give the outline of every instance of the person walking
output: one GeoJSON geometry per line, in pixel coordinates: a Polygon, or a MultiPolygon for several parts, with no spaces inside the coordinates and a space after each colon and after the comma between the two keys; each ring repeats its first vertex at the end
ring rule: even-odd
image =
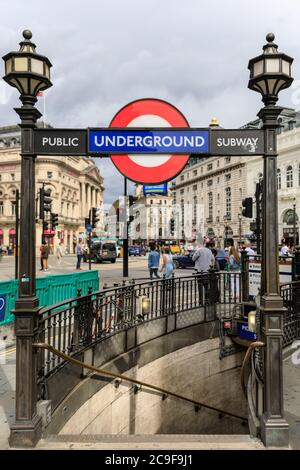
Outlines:
{"type": "Polygon", "coordinates": [[[50,250],[48,244],[45,242],[43,242],[41,249],[41,257],[42,261],[43,271],[48,271],[48,262],[49,254],[50,250]]]}
{"type": "Polygon", "coordinates": [[[83,254],[82,242],[80,241],[79,240],[76,246],[77,263],[76,268],[77,270],[81,270],[81,267],[80,267],[83,254]]]}
{"type": "Polygon", "coordinates": [[[240,256],[238,252],[234,246],[231,246],[229,250],[229,263],[231,274],[230,273],[231,281],[231,292],[234,300],[238,300],[240,292],[239,286],[240,286],[239,278],[238,274],[237,274],[240,269],[240,256]]]}
{"type": "Polygon", "coordinates": [[[200,245],[195,252],[192,258],[192,259],[195,263],[195,268],[199,274],[199,272],[208,272],[211,266],[213,267],[215,262],[215,260],[214,256],[212,252],[209,248],[205,247],[202,245],[200,245]]]}
{"type": "Polygon", "coordinates": [[[57,262],[59,266],[61,263],[61,262],[63,254],[62,242],[60,242],[56,249],[57,262]]]}
{"type": "Polygon", "coordinates": [[[170,252],[170,248],[168,247],[167,246],[164,250],[163,259],[162,265],[160,269],[160,272],[164,272],[163,273],[165,279],[170,279],[172,276],[174,270],[173,259],[173,258],[170,252]]]}
{"type": "Polygon", "coordinates": [[[152,280],[154,275],[156,278],[160,278],[160,277],[158,273],[160,257],[160,253],[157,250],[155,246],[156,245],[151,245],[150,248],[150,252],[148,258],[148,266],[150,274],[150,280],[152,280]]]}

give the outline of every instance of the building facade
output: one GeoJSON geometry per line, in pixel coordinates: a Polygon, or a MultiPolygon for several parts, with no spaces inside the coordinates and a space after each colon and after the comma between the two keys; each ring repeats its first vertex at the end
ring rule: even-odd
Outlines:
{"type": "Polygon", "coordinates": [[[194,240],[200,235],[207,237],[222,245],[229,239],[237,240],[249,231],[249,221],[241,216],[242,201],[246,193],[246,164],[245,157],[207,157],[191,158],[188,165],[176,179],[173,185],[173,205],[177,208],[176,212],[177,216],[175,220],[179,229],[180,238],[186,240],[194,240]]]}
{"type": "Polygon", "coordinates": [[[136,185],[135,196],[138,198],[136,202],[132,207],[131,211],[134,218],[130,225],[129,234],[130,239],[137,242],[144,242],[148,244],[150,241],[165,240],[170,239],[170,221],[172,217],[172,196],[169,189],[167,195],[151,194],[144,195],[142,185],[136,185]]]}
{"type": "MultiPolygon", "coordinates": [[[[279,240],[285,239],[289,243],[294,243],[294,238],[296,238],[296,244],[299,244],[299,226],[300,204],[300,113],[285,107],[279,118],[280,126],[277,138],[278,149],[277,168],[278,209],[278,236],[279,240]],[[294,207],[296,217],[294,222],[294,207]],[[294,230],[296,236],[294,237],[294,230]]],[[[261,157],[251,157],[247,164],[247,183],[246,192],[247,196],[253,196],[256,183],[263,177],[263,163],[261,157]]],[[[252,123],[258,128],[260,124],[257,119],[252,123]]]]}
{"type": "MultiPolygon", "coordinates": [[[[51,212],[58,214],[58,224],[54,235],[49,235],[45,238],[54,250],[58,243],[62,242],[65,250],[70,253],[74,252],[77,238],[85,238],[85,219],[89,214],[90,207],[96,207],[100,209],[99,213],[101,218],[99,222],[99,229],[103,229],[104,222],[103,217],[103,179],[98,169],[92,160],[86,157],[38,156],[36,160],[36,233],[37,251],[41,242],[42,232],[42,224],[39,218],[39,190],[44,183],[44,188],[50,190],[52,201],[51,212]]],[[[20,189],[21,177],[20,132],[17,126],[0,128],[0,244],[9,247],[14,247],[15,239],[15,225],[16,189],[20,189]]]]}

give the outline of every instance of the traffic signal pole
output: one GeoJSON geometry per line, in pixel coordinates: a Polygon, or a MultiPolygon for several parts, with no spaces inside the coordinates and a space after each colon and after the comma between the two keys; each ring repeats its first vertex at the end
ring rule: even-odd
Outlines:
{"type": "Polygon", "coordinates": [[[127,179],[128,178],[124,177],[124,215],[123,236],[123,277],[128,277],[129,273],[128,264],[128,232],[127,211],[127,179]]]}

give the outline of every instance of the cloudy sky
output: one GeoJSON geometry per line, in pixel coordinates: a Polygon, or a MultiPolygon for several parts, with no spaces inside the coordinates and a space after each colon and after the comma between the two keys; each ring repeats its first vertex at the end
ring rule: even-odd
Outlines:
{"type": "MultiPolygon", "coordinates": [[[[295,58],[293,73],[295,80],[294,87],[281,93],[280,104],[298,109],[300,105],[300,52],[298,35],[300,15],[300,3],[293,0],[216,0],[209,2],[197,0],[53,0],[46,2],[39,0],[0,0],[0,48],[1,56],[9,51],[17,49],[23,29],[30,28],[39,52],[48,56],[52,63],[52,77],[53,87],[46,92],[46,120],[55,127],[74,127],[107,126],[117,111],[128,102],[139,98],[152,97],[167,100],[180,109],[192,126],[208,126],[211,116],[216,116],[223,127],[232,128],[237,127],[254,118],[260,107],[260,96],[247,89],[248,75],[247,65],[249,59],[259,54],[267,32],[274,31],[279,49],[295,58]]],[[[17,122],[13,107],[19,104],[17,91],[0,81],[0,125],[9,125],[17,122]]],[[[123,179],[108,159],[97,162],[105,179],[106,194],[104,199],[109,202],[119,195],[123,179]]]]}

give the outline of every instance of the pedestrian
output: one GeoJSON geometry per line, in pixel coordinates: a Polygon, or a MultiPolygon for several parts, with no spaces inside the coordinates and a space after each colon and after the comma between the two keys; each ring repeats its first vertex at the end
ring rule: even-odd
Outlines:
{"type": "Polygon", "coordinates": [[[195,268],[199,274],[199,272],[208,272],[210,268],[214,266],[214,262],[215,262],[214,256],[211,250],[201,244],[200,245],[195,252],[192,258],[192,259],[195,263],[195,268]]]}
{"type": "Polygon", "coordinates": [[[236,301],[239,297],[239,284],[240,286],[238,272],[240,269],[240,256],[238,252],[234,246],[230,246],[229,253],[229,263],[231,274],[230,273],[231,281],[231,292],[234,299],[236,301]]]}
{"type": "Polygon", "coordinates": [[[41,255],[43,270],[44,271],[48,271],[48,266],[49,250],[50,252],[48,244],[44,241],[42,244],[41,255]]]}
{"type": "Polygon", "coordinates": [[[284,257],[287,257],[290,253],[290,251],[288,247],[286,242],[284,240],[284,244],[283,242],[280,252],[280,255],[284,257]]]}
{"type": "Polygon", "coordinates": [[[155,245],[151,245],[150,248],[150,252],[148,258],[148,266],[150,274],[150,279],[152,280],[154,275],[156,278],[160,278],[160,277],[158,273],[160,257],[160,253],[157,250],[155,245]]]}
{"type": "Polygon", "coordinates": [[[61,262],[61,261],[63,254],[62,242],[60,242],[56,249],[57,262],[60,266],[61,262]]]}
{"type": "Polygon", "coordinates": [[[82,242],[80,241],[79,240],[76,246],[77,263],[76,268],[77,270],[81,270],[81,268],[80,267],[83,254],[82,242]]]}
{"type": "Polygon", "coordinates": [[[172,276],[174,270],[173,259],[173,258],[170,252],[170,248],[169,247],[165,247],[163,256],[163,260],[161,268],[160,267],[160,272],[164,272],[163,273],[165,279],[170,279],[172,276]]]}

